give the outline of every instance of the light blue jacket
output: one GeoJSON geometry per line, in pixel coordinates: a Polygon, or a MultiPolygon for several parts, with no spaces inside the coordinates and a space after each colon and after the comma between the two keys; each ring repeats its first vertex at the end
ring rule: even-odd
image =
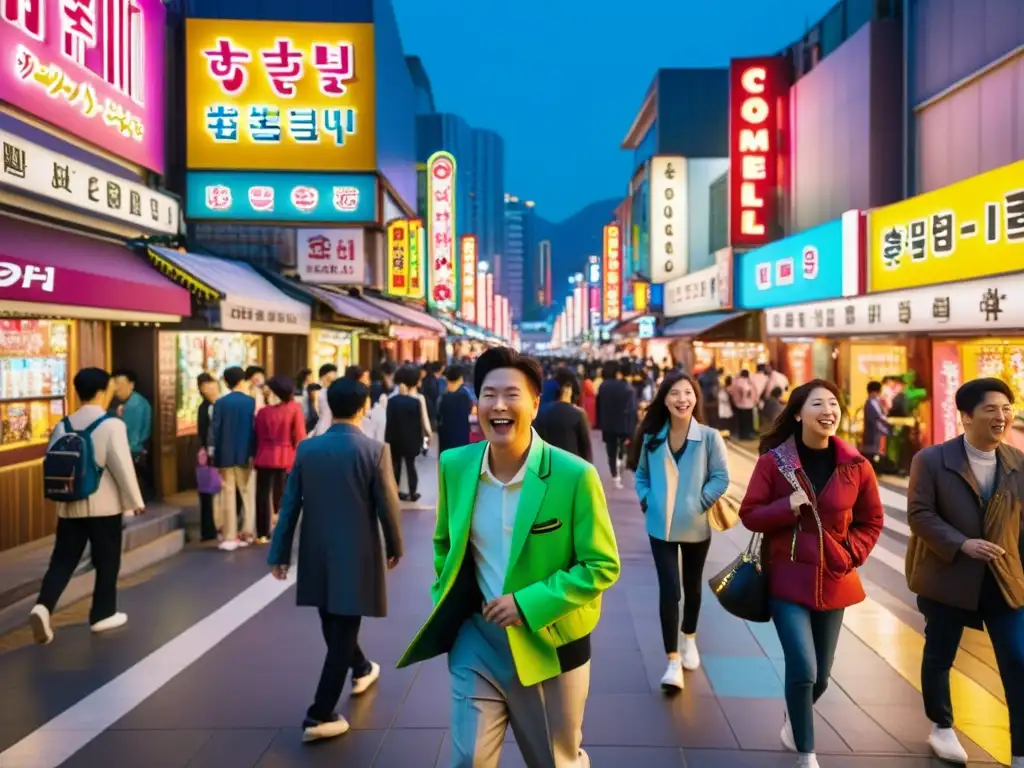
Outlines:
{"type": "Polygon", "coordinates": [[[729,485],[728,465],[725,444],[719,432],[692,419],[687,437],[688,445],[677,465],[668,443],[669,424],[656,435],[646,435],[635,477],[635,484],[641,507],[645,512],[647,533],[657,539],[676,542],[700,542],[711,538],[711,529],[706,512],[726,491],[729,485]]]}

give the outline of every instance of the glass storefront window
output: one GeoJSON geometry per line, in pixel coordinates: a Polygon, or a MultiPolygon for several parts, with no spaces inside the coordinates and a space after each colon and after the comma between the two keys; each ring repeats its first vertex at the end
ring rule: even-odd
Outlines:
{"type": "Polygon", "coordinates": [[[5,447],[46,441],[54,427],[65,416],[65,401],[68,383],[68,356],[71,327],[68,321],[4,319],[0,321],[0,445],[5,447]]]}
{"type": "Polygon", "coordinates": [[[245,367],[258,364],[262,345],[262,337],[258,335],[222,333],[179,333],[178,338],[177,407],[176,432],[179,437],[196,433],[198,409],[202,401],[195,382],[200,373],[206,372],[220,380],[225,369],[234,366],[245,367]]]}
{"type": "Polygon", "coordinates": [[[324,329],[313,329],[310,335],[311,367],[315,376],[321,365],[332,364],[336,365],[341,373],[353,362],[353,338],[351,333],[324,329]]]}

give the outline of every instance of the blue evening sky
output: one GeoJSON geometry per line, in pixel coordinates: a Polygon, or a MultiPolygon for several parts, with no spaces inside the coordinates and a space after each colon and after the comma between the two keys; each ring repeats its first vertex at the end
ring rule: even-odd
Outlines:
{"type": "Polygon", "coordinates": [[[393,0],[406,52],[421,56],[432,84],[438,110],[462,115],[472,126],[497,130],[505,139],[507,192],[536,201],[541,216],[557,222],[591,202],[624,195],[631,168],[629,153],[618,149],[658,67],[723,66],[733,57],[772,53],[794,41],[833,6],[836,0],[434,0],[393,0]]]}

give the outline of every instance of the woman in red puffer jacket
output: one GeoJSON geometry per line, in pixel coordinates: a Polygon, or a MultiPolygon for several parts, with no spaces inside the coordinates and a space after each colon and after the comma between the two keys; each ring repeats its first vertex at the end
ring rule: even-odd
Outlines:
{"type": "Polygon", "coordinates": [[[856,568],[866,562],[881,533],[884,517],[873,467],[850,445],[835,436],[841,420],[840,393],[833,383],[816,379],[795,389],[771,432],[762,437],[759,458],[739,512],[742,522],[750,530],[763,535],[761,554],[769,585],[771,613],[784,653],[787,714],[781,736],[784,747],[799,753],[798,766],[818,767],[814,752],[813,705],[826,690],[845,609],[866,599],[856,568]]]}

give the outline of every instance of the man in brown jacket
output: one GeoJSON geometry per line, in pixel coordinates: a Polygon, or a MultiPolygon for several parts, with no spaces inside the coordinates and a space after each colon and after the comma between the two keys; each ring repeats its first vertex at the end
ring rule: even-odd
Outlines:
{"type": "Polygon", "coordinates": [[[918,596],[918,606],[927,623],[921,675],[925,712],[934,725],[927,742],[942,760],[967,764],[967,755],[955,732],[950,690],[950,673],[965,627],[988,629],[1004,688],[1008,707],[1014,768],[1024,768],[1024,610],[1024,575],[1020,546],[1021,513],[1024,496],[1024,454],[1005,443],[1014,417],[1013,393],[1002,380],[987,378],[968,381],[956,393],[955,399],[965,432],[963,436],[922,450],[912,462],[907,515],[912,534],[907,554],[906,573],[909,589],[918,596]]]}

